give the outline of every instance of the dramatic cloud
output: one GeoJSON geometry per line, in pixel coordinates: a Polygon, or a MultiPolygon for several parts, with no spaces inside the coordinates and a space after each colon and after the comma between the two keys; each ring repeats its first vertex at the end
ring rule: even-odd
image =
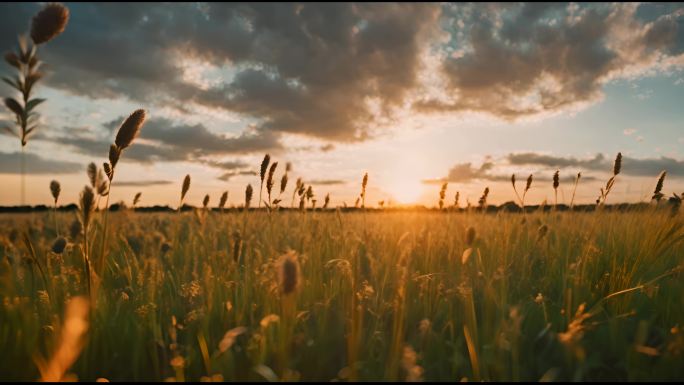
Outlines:
{"type": "MultiPolygon", "coordinates": [[[[169,4],[130,3],[123,7],[118,4],[70,3],[71,16],[67,30],[40,52],[55,73],[47,81],[51,86],[94,98],[124,97],[147,104],[160,104],[191,113],[193,104],[234,112],[258,122],[253,132],[231,139],[207,142],[209,135],[194,126],[196,141],[185,142],[186,147],[205,145],[206,151],[254,152],[277,144],[280,133],[294,133],[338,141],[362,140],[370,135],[377,115],[383,115],[403,103],[408,92],[415,87],[420,66],[420,55],[436,29],[441,7],[437,4],[323,4],[269,3],[221,4],[217,3],[169,4]]],[[[6,49],[14,45],[13,36],[25,30],[32,14],[39,8],[37,4],[14,4],[5,6],[0,21],[0,44],[6,49]]],[[[147,135],[174,135],[171,131],[158,126],[156,132],[146,126],[147,135]]]]}
{"type": "MultiPolygon", "coordinates": [[[[155,162],[174,161],[193,161],[203,163],[212,167],[224,169],[243,168],[248,165],[240,162],[220,162],[212,160],[200,159],[204,156],[212,156],[249,153],[255,151],[259,152],[281,148],[274,134],[267,132],[250,133],[246,132],[236,137],[229,137],[211,132],[201,124],[193,125],[175,124],[168,119],[158,118],[149,120],[142,129],[138,141],[125,151],[122,161],[133,160],[142,163],[150,164],[155,162]]],[[[75,130],[65,129],[71,135],[53,134],[49,136],[36,136],[34,140],[41,140],[66,146],[81,154],[99,157],[106,157],[113,139],[106,137],[92,135],[88,132],[84,135],[78,135],[75,130]]],[[[124,117],[104,124],[105,128],[117,127],[124,117]]]]}
{"type": "MultiPolygon", "coordinates": [[[[68,174],[83,170],[83,165],[72,162],[61,161],[50,159],[45,159],[37,155],[30,153],[25,153],[25,170],[26,174],[68,174]]],[[[0,152],[0,174],[21,174],[21,153],[17,152],[13,153],[8,153],[0,152]]]]}
{"type": "MultiPolygon", "coordinates": [[[[579,159],[572,157],[562,157],[552,156],[534,153],[519,153],[517,154],[509,154],[507,157],[508,162],[513,165],[535,165],[553,168],[559,168],[574,167],[584,170],[612,172],[614,159],[607,159],[603,154],[597,154],[593,158],[585,159],[579,159]]],[[[684,160],[678,160],[673,158],[662,156],[658,158],[634,158],[627,156],[622,156],[622,163],[621,174],[633,176],[650,176],[657,177],[661,171],[665,170],[672,177],[684,177],[684,160]]]]}
{"type": "MultiPolygon", "coordinates": [[[[438,184],[446,182],[459,183],[467,183],[480,180],[499,181],[510,181],[511,174],[504,174],[496,171],[504,167],[508,168],[512,166],[518,169],[522,166],[534,166],[537,170],[530,170],[534,175],[535,181],[548,181],[556,170],[561,170],[561,182],[573,182],[577,172],[582,172],[582,180],[588,181],[601,179],[595,176],[587,174],[587,172],[612,173],[614,160],[606,158],[603,154],[597,154],[592,157],[584,159],[569,157],[555,156],[530,152],[526,153],[512,153],[495,160],[490,157],[478,167],[473,166],[471,162],[456,164],[450,169],[446,177],[441,178],[424,180],[423,183],[430,184],[438,184]]],[[[663,156],[658,158],[634,158],[627,156],[622,156],[622,162],[621,175],[645,177],[657,177],[661,171],[666,170],[669,177],[684,177],[684,160],[679,160],[663,156]]],[[[519,180],[526,178],[527,174],[516,172],[519,180]]]]}
{"type": "Polygon", "coordinates": [[[646,71],[684,65],[684,6],[658,7],[653,5],[625,4],[594,4],[590,5],[525,3],[525,4],[449,6],[446,12],[452,15],[452,48],[441,66],[447,81],[447,98],[426,98],[415,105],[421,111],[481,111],[509,120],[524,116],[552,113],[579,107],[598,100],[603,96],[602,87],[612,79],[643,75],[646,71]],[[642,14],[652,14],[659,11],[657,17],[645,18],[642,14]]]}

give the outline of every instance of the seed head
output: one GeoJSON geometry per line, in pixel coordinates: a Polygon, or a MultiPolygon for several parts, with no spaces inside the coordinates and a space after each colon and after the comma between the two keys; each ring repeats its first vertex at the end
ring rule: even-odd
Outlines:
{"type": "Polygon", "coordinates": [[[558,170],[554,173],[553,178],[553,188],[556,189],[559,187],[559,170],[558,170]]]}
{"type": "Polygon", "coordinates": [[[245,197],[245,208],[248,209],[249,209],[252,198],[253,193],[253,189],[251,185],[252,184],[248,184],[247,188],[246,186],[245,197]]]}
{"type": "Polygon", "coordinates": [[[81,219],[84,231],[87,231],[90,220],[95,207],[94,196],[94,192],[90,186],[85,186],[83,191],[81,192],[80,197],[79,203],[80,209],[81,219]]]}
{"type": "Polygon", "coordinates": [[[34,44],[38,45],[46,42],[57,36],[64,31],[69,19],[69,10],[63,4],[53,3],[47,5],[33,17],[31,25],[31,32],[30,34],[34,44]]]}
{"type": "Polygon", "coordinates": [[[268,154],[266,154],[261,164],[260,174],[261,182],[263,183],[270,161],[270,155],[268,154]]]}
{"type": "Polygon", "coordinates": [[[664,194],[661,193],[663,186],[664,180],[666,175],[666,171],[662,171],[657,182],[652,199],[658,201],[658,202],[663,198],[664,194]]]}
{"type": "Polygon", "coordinates": [[[98,170],[96,164],[91,162],[87,167],[87,174],[91,184],[91,187],[96,188],[97,186],[97,172],[98,170]]]}
{"type": "Polygon", "coordinates": [[[210,198],[211,197],[207,194],[206,194],[203,200],[203,207],[206,209],[208,205],[210,198]]]}
{"type": "Polygon", "coordinates": [[[70,237],[73,241],[75,239],[81,234],[82,226],[80,221],[76,219],[71,224],[69,230],[70,237]]]}
{"type": "Polygon", "coordinates": [[[182,186],[181,197],[181,202],[183,201],[190,187],[190,185],[191,179],[189,174],[187,174],[184,179],[182,186]]]}
{"type": "Polygon", "coordinates": [[[59,195],[60,195],[61,188],[59,182],[55,180],[52,180],[50,184],[50,190],[52,195],[54,199],[55,204],[57,203],[59,195]]]}
{"type": "Polygon", "coordinates": [[[65,238],[63,237],[58,237],[53,243],[51,248],[52,252],[53,252],[57,254],[61,254],[64,250],[66,246],[67,242],[65,238]]]}
{"type": "Polygon", "coordinates": [[[525,190],[526,193],[530,188],[533,180],[533,176],[531,173],[527,179],[525,190]]]}
{"type": "Polygon", "coordinates": [[[293,292],[297,289],[299,283],[300,267],[297,259],[297,255],[294,251],[290,251],[279,257],[278,266],[278,274],[280,291],[283,295],[287,295],[293,292]]]}
{"type": "Polygon", "coordinates": [[[618,152],[618,153],[615,160],[613,172],[615,176],[619,174],[621,169],[621,165],[622,157],[621,152],[618,152]]]}
{"type": "Polygon", "coordinates": [[[271,166],[268,173],[267,184],[267,192],[270,196],[274,183],[273,177],[278,164],[278,162],[274,162],[271,166]]]}
{"type": "Polygon", "coordinates": [[[323,209],[327,209],[329,204],[330,198],[330,194],[328,194],[330,193],[326,194],[324,201],[324,204],[323,209]]]}
{"type": "Polygon", "coordinates": [[[474,228],[473,227],[469,227],[466,232],[466,244],[468,247],[472,247],[473,244],[476,237],[476,232],[474,228]]]}
{"type": "MultiPolygon", "coordinates": [[[[286,168],[286,173],[284,174],[283,175],[280,182],[280,192],[281,194],[285,191],[288,181],[288,177],[287,170],[286,168]]],[[[289,162],[288,165],[290,164],[289,162]]]]}
{"type": "Polygon", "coordinates": [[[113,176],[113,171],[109,163],[105,162],[103,164],[103,168],[110,182],[113,176]]]}
{"type": "Polygon", "coordinates": [[[146,116],[146,112],[142,109],[138,109],[131,114],[123,123],[119,129],[115,141],[116,146],[121,150],[122,150],[128,147],[138,135],[140,130],[144,123],[146,116]]]}
{"type": "Polygon", "coordinates": [[[134,207],[139,201],[141,197],[142,192],[138,192],[134,197],[133,204],[134,207]]]}
{"type": "MultiPolygon", "coordinates": [[[[121,150],[117,145],[113,144],[111,146],[110,144],[109,155],[109,159],[111,168],[113,172],[113,170],[117,164],[121,154],[121,150]]],[[[108,176],[111,181],[112,178],[108,172],[108,176]]]]}
{"type": "Polygon", "coordinates": [[[226,191],[224,191],[220,197],[219,206],[220,209],[223,209],[227,201],[228,196],[228,192],[226,191]]]}

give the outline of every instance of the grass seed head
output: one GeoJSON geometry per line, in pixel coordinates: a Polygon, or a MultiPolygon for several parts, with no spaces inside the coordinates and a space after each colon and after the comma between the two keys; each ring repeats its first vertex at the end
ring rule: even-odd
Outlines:
{"type": "Polygon", "coordinates": [[[527,192],[530,188],[533,180],[533,176],[531,173],[527,179],[526,183],[525,192],[527,192]]]}
{"type": "Polygon", "coordinates": [[[253,189],[251,185],[252,184],[248,184],[245,191],[245,208],[248,209],[249,209],[251,202],[253,193],[253,189]]]}
{"type": "Polygon", "coordinates": [[[61,254],[64,250],[67,244],[66,238],[62,237],[58,237],[53,243],[51,248],[52,252],[56,253],[57,254],[61,254]]]}
{"type": "Polygon", "coordinates": [[[558,170],[554,173],[553,178],[553,188],[556,189],[559,187],[559,170],[558,170]]]}
{"type": "Polygon", "coordinates": [[[141,109],[138,109],[131,114],[122,124],[115,139],[116,146],[121,150],[123,150],[129,146],[138,135],[141,128],[145,122],[146,114],[145,110],[141,109]]]}
{"type": "Polygon", "coordinates": [[[467,247],[472,247],[476,237],[476,230],[472,227],[468,227],[467,231],[466,232],[466,243],[467,247]]]}
{"type": "Polygon", "coordinates": [[[620,173],[621,167],[622,157],[621,152],[618,152],[618,153],[615,159],[613,171],[615,177],[617,175],[620,173]]]}
{"type": "Polygon", "coordinates": [[[270,155],[266,154],[263,159],[261,164],[260,173],[261,182],[263,183],[270,161],[270,155]]]}
{"type": "Polygon", "coordinates": [[[98,171],[97,167],[95,163],[91,162],[87,167],[87,174],[91,184],[91,187],[96,188],[97,184],[97,171],[98,171]]]}
{"type": "Polygon", "coordinates": [[[191,179],[189,174],[187,174],[184,179],[183,181],[181,195],[181,201],[183,201],[190,187],[191,179]]]}
{"type": "Polygon", "coordinates": [[[142,192],[137,192],[135,196],[133,202],[133,206],[135,206],[139,201],[141,197],[142,192]]]}
{"type": "Polygon", "coordinates": [[[64,5],[56,3],[52,3],[47,5],[33,17],[31,24],[31,38],[36,45],[42,44],[54,38],[63,32],[65,29],[69,19],[69,10],[64,5]]]}
{"type": "MultiPolygon", "coordinates": [[[[288,177],[287,168],[286,171],[283,175],[280,182],[280,191],[281,195],[285,190],[288,182],[288,177]]],[[[290,164],[289,162],[288,165],[290,164]]]]}
{"type": "Polygon", "coordinates": [[[71,224],[69,228],[69,231],[70,239],[74,240],[77,239],[80,234],[81,234],[82,228],[81,222],[77,219],[75,219],[71,224]]]}
{"type": "Polygon", "coordinates": [[[277,168],[278,162],[274,162],[271,166],[268,173],[267,184],[267,192],[270,196],[272,189],[274,185],[274,179],[273,179],[276,168],[277,168]]]}
{"type": "Polygon", "coordinates": [[[289,251],[279,257],[278,266],[278,275],[280,292],[284,295],[288,295],[296,290],[299,284],[300,278],[300,267],[297,258],[297,254],[293,251],[289,251]]]}
{"type": "Polygon", "coordinates": [[[652,199],[658,201],[658,202],[663,198],[664,194],[661,193],[663,186],[664,180],[666,175],[666,171],[662,171],[659,177],[653,194],[652,199]]]}
{"type": "Polygon", "coordinates": [[[93,190],[90,186],[85,186],[83,191],[81,192],[79,202],[80,211],[83,228],[84,231],[87,231],[90,220],[95,207],[95,196],[93,190]]]}
{"type": "Polygon", "coordinates": [[[224,191],[221,196],[220,199],[218,208],[222,209],[224,208],[227,201],[228,196],[228,192],[226,191],[224,191]]]}
{"type": "Polygon", "coordinates": [[[110,144],[109,155],[109,159],[112,171],[115,168],[119,160],[121,154],[121,150],[117,145],[113,144],[111,146],[110,144]]]}
{"type": "Polygon", "coordinates": [[[59,182],[55,180],[52,180],[50,184],[50,190],[52,195],[54,199],[55,205],[57,202],[61,191],[61,187],[59,182]]]}

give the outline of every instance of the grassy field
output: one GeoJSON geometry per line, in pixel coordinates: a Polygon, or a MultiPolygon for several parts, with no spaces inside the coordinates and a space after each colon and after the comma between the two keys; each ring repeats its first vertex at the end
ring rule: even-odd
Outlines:
{"type": "Polygon", "coordinates": [[[0,216],[0,350],[0,379],[31,380],[50,377],[86,380],[372,380],[684,380],[684,281],[684,218],[665,209],[629,212],[495,214],[432,212],[261,212],[142,214],[129,211],[109,213],[105,258],[101,258],[103,212],[95,212],[89,228],[90,296],[85,272],[83,232],[71,226],[76,217],[74,213],[41,213],[0,216]],[[69,240],[62,253],[54,242],[58,233],[69,240]]]}

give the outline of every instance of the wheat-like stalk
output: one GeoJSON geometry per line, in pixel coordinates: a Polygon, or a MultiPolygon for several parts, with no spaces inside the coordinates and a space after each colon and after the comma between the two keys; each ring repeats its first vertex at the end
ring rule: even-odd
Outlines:
{"type": "Polygon", "coordinates": [[[268,173],[267,182],[268,204],[269,208],[272,205],[271,196],[272,189],[274,185],[274,174],[278,164],[278,162],[274,162],[269,169],[268,173]]]}
{"type": "Polygon", "coordinates": [[[557,207],[557,190],[559,186],[559,170],[558,170],[554,173],[553,178],[553,185],[555,198],[554,207],[554,211],[557,207]]]}
{"type": "Polygon", "coordinates": [[[191,178],[189,174],[185,174],[187,175],[185,176],[182,184],[181,195],[179,203],[178,212],[180,212],[184,199],[186,195],[189,190],[191,182],[191,178]]]}
{"type": "Polygon", "coordinates": [[[253,189],[251,185],[252,184],[248,184],[245,191],[245,210],[249,210],[249,209],[251,202],[253,193],[253,189]]]}
{"type": "Polygon", "coordinates": [[[290,251],[280,256],[277,262],[278,274],[278,280],[280,292],[281,294],[286,296],[294,292],[299,287],[301,273],[296,252],[290,251]]]}
{"type": "Polygon", "coordinates": [[[577,176],[575,180],[574,189],[573,187],[573,192],[570,204],[570,210],[572,210],[574,206],[574,200],[576,191],[579,181],[581,177],[581,172],[578,172],[577,176]]]}
{"type": "Polygon", "coordinates": [[[83,237],[83,251],[85,271],[87,285],[89,296],[91,292],[90,259],[88,237],[89,229],[95,206],[95,194],[90,186],[85,186],[83,191],[81,192],[79,202],[79,212],[83,237]]]}
{"type": "Polygon", "coordinates": [[[446,192],[448,183],[446,182],[442,184],[439,194],[439,200],[438,204],[440,211],[443,209],[445,196],[446,196],[446,192]]]}
{"type": "Polygon", "coordinates": [[[652,198],[652,200],[656,200],[658,204],[663,197],[665,195],[661,192],[663,187],[664,180],[666,175],[666,171],[662,171],[659,176],[652,198]]]}
{"type": "Polygon", "coordinates": [[[483,192],[483,193],[478,202],[479,205],[483,210],[486,209],[487,204],[487,200],[489,192],[489,188],[487,186],[483,192]]]}
{"type": "Polygon", "coordinates": [[[368,173],[365,173],[362,182],[362,188],[360,197],[361,199],[361,207],[364,208],[365,208],[365,203],[366,191],[368,180],[368,173]]]}
{"type": "Polygon", "coordinates": [[[258,207],[260,208],[262,198],[262,194],[263,186],[266,174],[270,161],[270,155],[266,154],[263,159],[261,164],[260,171],[260,177],[261,183],[260,187],[259,198],[258,207]]]}
{"type": "Polygon", "coordinates": [[[17,74],[12,77],[2,77],[4,81],[21,94],[20,102],[10,96],[4,99],[5,106],[14,114],[17,131],[8,126],[2,128],[10,134],[18,138],[21,144],[21,159],[20,163],[21,171],[20,193],[21,205],[25,205],[25,148],[31,135],[38,126],[38,115],[35,108],[46,100],[41,98],[31,98],[35,85],[44,76],[39,70],[42,63],[37,56],[37,45],[42,44],[52,39],[64,31],[69,18],[69,10],[61,4],[48,4],[32,18],[30,35],[34,44],[29,47],[26,36],[18,36],[18,52],[8,52],[5,56],[5,60],[8,64],[16,69],[17,74]]]}
{"type": "Polygon", "coordinates": [[[142,192],[137,192],[135,196],[134,197],[133,204],[134,210],[141,197],[142,192]]]}
{"type": "Polygon", "coordinates": [[[224,208],[226,204],[228,197],[228,191],[224,191],[221,196],[219,202],[218,208],[220,209],[221,213],[223,213],[224,208]]]}

